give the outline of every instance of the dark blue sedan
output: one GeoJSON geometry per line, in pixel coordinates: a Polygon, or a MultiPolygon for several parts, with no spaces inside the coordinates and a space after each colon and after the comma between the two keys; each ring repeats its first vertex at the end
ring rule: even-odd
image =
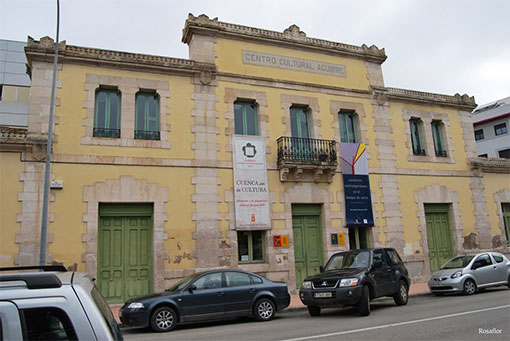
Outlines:
{"type": "Polygon", "coordinates": [[[260,321],[268,321],[272,319],[277,311],[284,309],[290,304],[290,297],[286,283],[280,282],[274,282],[256,274],[239,270],[214,270],[191,275],[180,281],[164,292],[130,299],[120,309],[119,316],[123,325],[133,327],[145,327],[150,326],[154,331],[163,332],[172,330],[176,324],[183,323],[216,319],[227,319],[237,317],[251,316],[260,321]]]}

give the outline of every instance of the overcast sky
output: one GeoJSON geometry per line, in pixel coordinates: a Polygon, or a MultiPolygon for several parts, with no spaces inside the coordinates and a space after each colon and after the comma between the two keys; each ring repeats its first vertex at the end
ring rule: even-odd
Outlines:
{"type": "MultiPolygon", "coordinates": [[[[74,45],[183,58],[188,58],[188,47],[181,42],[182,29],[189,12],[196,16],[202,13],[221,21],[282,32],[292,24],[296,24],[310,37],[360,46],[364,44],[385,48],[388,58],[383,64],[385,86],[452,95],[458,93],[473,96],[479,105],[510,96],[510,0],[248,0],[60,0],[60,39],[74,45]]],[[[46,35],[54,38],[56,29],[56,0],[0,0],[0,39],[26,41],[28,34],[37,40],[46,35]]]]}

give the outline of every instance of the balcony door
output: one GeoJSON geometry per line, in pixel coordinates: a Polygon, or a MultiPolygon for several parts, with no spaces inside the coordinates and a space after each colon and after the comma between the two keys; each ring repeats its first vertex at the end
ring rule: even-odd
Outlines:
{"type": "Polygon", "coordinates": [[[308,108],[304,107],[298,107],[294,106],[290,108],[291,128],[291,133],[292,139],[291,143],[292,153],[293,160],[313,160],[313,152],[311,136],[310,114],[308,108]]]}

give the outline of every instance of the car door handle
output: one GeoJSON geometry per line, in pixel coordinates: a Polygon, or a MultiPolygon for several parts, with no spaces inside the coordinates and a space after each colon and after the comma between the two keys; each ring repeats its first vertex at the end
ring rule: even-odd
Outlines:
{"type": "Polygon", "coordinates": [[[224,296],[224,292],[222,291],[221,291],[217,293],[217,296],[224,296]]]}
{"type": "Polygon", "coordinates": [[[250,288],[252,289],[249,289],[249,293],[254,293],[256,290],[254,288],[250,288]]]}

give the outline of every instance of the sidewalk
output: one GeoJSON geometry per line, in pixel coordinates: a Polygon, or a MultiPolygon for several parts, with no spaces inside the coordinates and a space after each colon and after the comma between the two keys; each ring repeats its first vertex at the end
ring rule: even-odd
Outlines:
{"type": "MultiPolygon", "coordinates": [[[[412,283],[409,291],[409,295],[412,296],[428,294],[430,292],[427,283],[412,283]]],[[[285,309],[302,309],[306,307],[301,301],[298,294],[293,294],[295,295],[291,295],[291,301],[289,307],[285,309]]],[[[122,305],[109,305],[114,315],[119,323],[118,312],[122,305]]]]}

